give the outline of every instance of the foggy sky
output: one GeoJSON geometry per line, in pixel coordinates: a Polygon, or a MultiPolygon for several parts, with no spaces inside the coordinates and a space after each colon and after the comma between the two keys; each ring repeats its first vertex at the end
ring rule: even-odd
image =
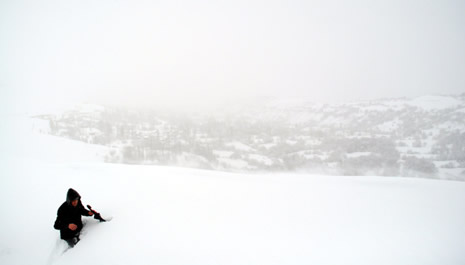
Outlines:
{"type": "Polygon", "coordinates": [[[40,1],[2,0],[0,4],[0,83],[2,105],[20,106],[65,104],[82,101],[111,104],[192,106],[191,102],[206,105],[226,99],[239,99],[267,96],[286,98],[303,98],[315,101],[335,101],[369,99],[384,97],[413,97],[428,94],[455,94],[465,92],[465,1],[459,1],[201,1],[172,1],[74,0],[40,1]]]}

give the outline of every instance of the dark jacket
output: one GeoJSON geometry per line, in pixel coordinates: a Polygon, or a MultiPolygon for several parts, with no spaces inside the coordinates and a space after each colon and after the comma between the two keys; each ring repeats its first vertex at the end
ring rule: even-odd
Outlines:
{"type": "Polygon", "coordinates": [[[83,224],[81,218],[82,215],[86,216],[90,216],[89,211],[85,209],[81,202],[79,193],[73,189],[69,189],[67,195],[66,201],[60,206],[57,212],[57,218],[54,225],[54,229],[60,230],[61,238],[64,239],[70,239],[78,235],[82,228],[83,224]],[[70,230],[67,226],[71,223],[77,225],[78,228],[74,231],[70,230]],[[71,202],[76,199],[80,200],[76,207],[72,206],[71,202]]]}

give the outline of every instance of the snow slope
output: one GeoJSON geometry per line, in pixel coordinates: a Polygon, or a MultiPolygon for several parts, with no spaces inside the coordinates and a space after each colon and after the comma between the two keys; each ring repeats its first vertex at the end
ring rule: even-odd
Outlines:
{"type": "Polygon", "coordinates": [[[276,175],[250,175],[165,167],[104,164],[99,156],[100,147],[31,132],[33,127],[30,120],[14,119],[11,126],[4,126],[1,133],[0,218],[0,264],[170,264],[174,265],[241,264],[397,264],[465,264],[465,182],[401,178],[353,177],[335,177],[288,174],[276,175]],[[65,198],[68,187],[72,187],[81,193],[84,204],[90,204],[104,216],[114,216],[113,221],[106,223],[98,223],[88,217],[81,242],[74,248],[61,255],[63,245],[53,227],[56,211],[65,198]]]}

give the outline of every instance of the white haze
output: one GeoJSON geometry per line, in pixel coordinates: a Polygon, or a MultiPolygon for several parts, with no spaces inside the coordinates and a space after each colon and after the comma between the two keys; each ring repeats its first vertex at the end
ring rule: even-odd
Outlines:
{"type": "Polygon", "coordinates": [[[0,88],[3,108],[19,110],[25,108],[58,106],[85,101],[99,103],[153,106],[198,107],[233,99],[238,100],[267,96],[293,98],[304,98],[316,101],[335,101],[407,96],[412,97],[428,94],[456,94],[465,91],[465,20],[463,16],[465,6],[463,1],[229,1],[89,1],[57,1],[5,0],[0,3],[0,88]]]}

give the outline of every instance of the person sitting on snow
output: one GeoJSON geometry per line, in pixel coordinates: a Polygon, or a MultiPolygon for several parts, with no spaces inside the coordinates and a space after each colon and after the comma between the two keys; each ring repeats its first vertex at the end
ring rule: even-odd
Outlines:
{"type": "Polygon", "coordinates": [[[81,202],[81,197],[78,192],[70,188],[67,193],[66,200],[59,208],[57,212],[57,218],[54,225],[54,229],[60,230],[61,239],[65,240],[69,245],[70,247],[74,247],[75,244],[80,240],[79,237],[80,232],[83,227],[81,216],[91,216],[95,213],[84,208],[81,202]]]}

